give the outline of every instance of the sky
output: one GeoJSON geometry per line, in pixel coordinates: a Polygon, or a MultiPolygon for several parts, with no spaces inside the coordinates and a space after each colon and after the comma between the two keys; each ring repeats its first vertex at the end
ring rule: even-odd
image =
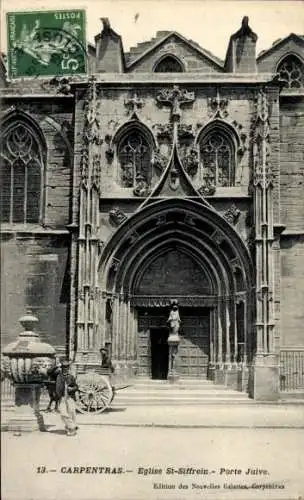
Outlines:
{"type": "Polygon", "coordinates": [[[122,36],[125,51],[139,42],[146,41],[153,37],[158,30],[174,30],[195,41],[218,57],[224,60],[230,36],[239,29],[243,16],[248,15],[250,27],[258,34],[257,53],[272,46],[273,42],[291,33],[304,34],[304,0],[261,0],[257,1],[252,0],[142,0],[34,0],[1,0],[1,50],[6,53],[6,12],[30,10],[44,10],[85,9],[87,13],[87,38],[90,43],[94,42],[94,37],[101,29],[100,17],[108,17],[113,29],[122,36]]]}

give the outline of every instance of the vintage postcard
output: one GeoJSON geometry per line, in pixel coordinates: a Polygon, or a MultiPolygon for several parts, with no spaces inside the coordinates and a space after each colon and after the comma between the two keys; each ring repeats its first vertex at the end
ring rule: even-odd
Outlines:
{"type": "Polygon", "coordinates": [[[2,500],[300,500],[304,498],[304,190],[304,9],[301,1],[191,0],[3,0],[1,4],[1,44],[0,75],[1,113],[1,446],[2,500]]]}

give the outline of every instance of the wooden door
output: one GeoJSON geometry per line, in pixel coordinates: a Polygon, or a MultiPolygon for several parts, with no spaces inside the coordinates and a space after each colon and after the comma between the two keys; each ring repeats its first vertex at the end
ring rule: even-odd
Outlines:
{"type": "Polygon", "coordinates": [[[167,321],[166,311],[162,308],[153,308],[155,309],[144,310],[138,309],[138,314],[137,318],[138,322],[137,354],[137,359],[138,367],[137,374],[141,376],[151,376],[152,374],[151,344],[150,331],[154,328],[162,328],[166,327],[167,321]]]}
{"type": "Polygon", "coordinates": [[[181,318],[182,322],[181,327],[181,340],[179,348],[178,363],[178,370],[181,377],[206,378],[208,369],[210,346],[210,309],[186,308],[182,312],[181,318]]]}
{"type": "MultiPolygon", "coordinates": [[[[206,378],[209,360],[210,342],[210,309],[204,308],[186,308],[180,308],[181,324],[181,329],[180,333],[181,339],[177,361],[179,374],[183,377],[206,378]]],[[[137,347],[138,375],[151,377],[151,350],[150,331],[154,328],[163,328],[167,326],[168,313],[168,309],[158,308],[142,311],[138,309],[138,330],[137,347]]]]}

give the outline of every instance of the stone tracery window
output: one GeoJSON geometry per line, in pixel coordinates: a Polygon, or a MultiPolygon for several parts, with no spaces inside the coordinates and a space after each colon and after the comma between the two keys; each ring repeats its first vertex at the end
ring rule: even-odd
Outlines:
{"type": "Polygon", "coordinates": [[[301,62],[299,58],[293,55],[289,55],[283,60],[278,67],[277,72],[281,81],[283,82],[284,87],[289,88],[299,88],[304,86],[304,66],[303,62],[301,62]]]}
{"type": "Polygon", "coordinates": [[[178,60],[171,56],[167,56],[165,57],[159,61],[154,70],[154,72],[183,72],[183,70],[182,66],[178,60]]]}
{"type": "Polygon", "coordinates": [[[135,186],[136,180],[139,176],[142,176],[146,183],[150,185],[151,177],[151,155],[152,153],[150,145],[142,133],[138,130],[133,130],[124,136],[118,145],[118,156],[120,167],[120,181],[122,186],[129,188],[135,186]]]}
{"type": "Polygon", "coordinates": [[[28,125],[22,122],[17,122],[3,134],[1,144],[1,159],[2,181],[1,186],[1,218],[3,222],[18,223],[38,223],[40,218],[41,185],[43,166],[42,152],[40,143],[35,134],[28,125]]]}
{"type": "Polygon", "coordinates": [[[216,128],[201,139],[200,146],[200,154],[203,170],[203,177],[207,180],[211,181],[215,186],[226,187],[234,185],[235,157],[235,148],[233,142],[229,136],[223,132],[220,128],[216,128]]]}

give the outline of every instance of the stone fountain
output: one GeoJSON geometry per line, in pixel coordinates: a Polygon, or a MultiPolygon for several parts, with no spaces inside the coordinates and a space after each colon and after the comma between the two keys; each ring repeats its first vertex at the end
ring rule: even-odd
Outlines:
{"type": "Polygon", "coordinates": [[[42,385],[47,378],[47,371],[55,364],[55,349],[47,343],[42,342],[38,334],[34,329],[39,320],[29,312],[19,320],[24,329],[15,341],[9,344],[3,349],[2,354],[8,359],[7,366],[8,371],[7,375],[14,382],[15,390],[15,404],[14,413],[8,424],[8,430],[20,432],[40,430],[44,430],[44,425],[43,418],[40,412],[40,398],[42,385]]]}

